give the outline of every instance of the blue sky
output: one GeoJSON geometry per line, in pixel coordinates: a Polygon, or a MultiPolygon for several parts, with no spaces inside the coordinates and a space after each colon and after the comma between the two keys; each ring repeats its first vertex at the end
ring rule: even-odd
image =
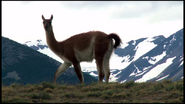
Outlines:
{"type": "Polygon", "coordinates": [[[23,43],[27,41],[31,41],[39,39],[46,41],[44,28],[43,27],[41,15],[43,14],[46,19],[50,17],[53,13],[53,28],[55,36],[58,41],[61,41],[68,38],[73,35],[84,32],[87,32],[93,30],[97,30],[102,31],[108,34],[113,32],[118,34],[123,39],[123,43],[132,40],[144,37],[150,37],[159,35],[163,35],[167,37],[171,35],[177,31],[183,28],[183,1],[2,1],[2,36],[7,37],[11,39],[20,43],[23,43]]]}

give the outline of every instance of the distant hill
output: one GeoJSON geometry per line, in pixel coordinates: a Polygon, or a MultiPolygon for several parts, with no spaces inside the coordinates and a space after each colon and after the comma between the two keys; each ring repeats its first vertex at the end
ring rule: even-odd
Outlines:
{"type": "MultiPolygon", "coordinates": [[[[44,81],[48,82],[52,82],[54,75],[54,74],[57,69],[62,63],[61,63],[46,55],[32,49],[7,38],[1,36],[2,44],[2,53],[1,57],[2,65],[2,84],[7,85],[9,85],[15,82],[17,83],[26,84],[39,84],[44,81]]],[[[71,67],[62,74],[57,80],[58,83],[64,83],[73,84],[80,83],[80,82],[73,68],[71,67]]],[[[97,79],[85,73],[83,73],[84,77],[84,82],[87,84],[91,83],[92,81],[97,82],[97,79]]]]}

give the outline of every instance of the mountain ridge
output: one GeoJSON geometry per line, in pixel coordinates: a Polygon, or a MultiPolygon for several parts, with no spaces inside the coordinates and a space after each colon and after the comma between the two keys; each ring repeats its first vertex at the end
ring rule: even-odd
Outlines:
{"type": "MultiPolygon", "coordinates": [[[[183,75],[179,73],[184,71],[182,70],[183,64],[183,28],[175,33],[166,38],[162,35],[155,36],[153,37],[141,38],[136,40],[132,40],[126,43],[124,43],[124,46],[122,46],[114,50],[112,57],[111,55],[110,65],[115,66],[115,67],[111,69],[110,81],[127,82],[125,81],[133,80],[137,81],[145,79],[142,79],[143,76],[151,71],[155,68],[156,71],[158,70],[160,71],[156,72],[155,71],[154,72],[159,74],[154,77],[155,78],[147,78],[149,79],[144,81],[159,81],[166,78],[172,78],[172,80],[176,80],[180,78],[177,76],[183,76],[183,75]],[[162,67],[161,68],[167,67],[166,72],[165,69],[160,70],[158,69],[158,68],[162,67]],[[178,69],[175,71],[169,68],[173,67],[178,69]],[[177,63],[173,63],[175,62],[172,60],[177,60],[177,63]],[[161,71],[163,74],[158,73],[161,71]],[[181,65],[180,66],[180,68],[176,66],[181,65]],[[171,71],[171,74],[167,73],[171,71]],[[115,62],[111,60],[116,60],[115,62]],[[167,64],[173,64],[173,65],[169,65],[167,64]]],[[[83,64],[82,66],[82,71],[97,78],[98,78],[98,75],[96,70],[96,66],[94,67],[91,66],[87,67],[83,67],[83,64]]],[[[48,48],[44,48],[48,50],[50,49],[48,48]]],[[[46,51],[45,54],[47,54],[46,51]]]]}

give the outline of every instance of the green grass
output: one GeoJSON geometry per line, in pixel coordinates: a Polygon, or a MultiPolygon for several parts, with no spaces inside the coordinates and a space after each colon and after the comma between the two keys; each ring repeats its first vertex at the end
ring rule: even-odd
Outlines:
{"type": "Polygon", "coordinates": [[[130,81],[122,84],[116,83],[118,82],[112,83],[101,83],[93,82],[89,85],[84,84],[68,85],[64,84],[60,85],[53,85],[52,83],[48,82],[43,82],[39,85],[35,84],[26,84],[28,85],[15,84],[15,83],[9,86],[3,86],[2,84],[2,103],[184,103],[183,90],[183,80],[178,80],[180,81],[173,82],[169,80],[165,80],[160,82],[155,82],[135,83],[134,81],[130,81]]]}

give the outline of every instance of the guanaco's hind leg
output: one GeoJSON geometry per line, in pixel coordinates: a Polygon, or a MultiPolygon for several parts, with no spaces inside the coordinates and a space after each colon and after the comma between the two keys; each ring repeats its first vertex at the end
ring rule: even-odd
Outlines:
{"type": "Polygon", "coordinates": [[[109,44],[109,40],[100,39],[95,41],[99,41],[95,43],[95,51],[94,49],[96,63],[97,67],[97,71],[98,71],[99,78],[98,82],[102,82],[102,80],[103,80],[106,73],[104,71],[104,67],[103,63],[104,65],[104,60],[105,54],[106,54],[109,47],[108,44],[109,44]]]}
{"type": "Polygon", "coordinates": [[[54,84],[56,84],[56,81],[59,76],[72,64],[65,62],[63,64],[59,66],[55,73],[53,81],[54,84]]]}
{"type": "Polygon", "coordinates": [[[78,62],[74,63],[73,62],[74,69],[81,83],[84,83],[84,80],[83,75],[81,70],[80,63],[78,62]]]}
{"type": "Polygon", "coordinates": [[[113,43],[111,40],[109,47],[109,48],[104,57],[103,64],[104,71],[106,79],[105,78],[107,84],[109,82],[110,72],[109,63],[110,57],[112,53],[113,49],[113,43]]]}
{"type": "Polygon", "coordinates": [[[109,63],[109,59],[105,58],[104,63],[103,61],[103,66],[106,79],[105,80],[107,84],[109,81],[110,72],[109,63]]]}
{"type": "Polygon", "coordinates": [[[102,82],[102,80],[103,80],[105,75],[103,69],[103,60],[101,59],[96,59],[96,62],[98,74],[99,77],[98,82],[102,82]]]}

